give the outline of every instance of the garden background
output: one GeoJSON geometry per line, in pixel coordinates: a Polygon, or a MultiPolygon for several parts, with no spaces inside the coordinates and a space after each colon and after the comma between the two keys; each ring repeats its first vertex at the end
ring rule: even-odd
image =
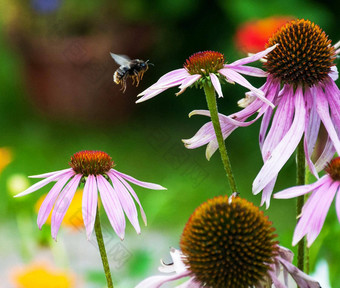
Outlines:
{"type": "MultiPolygon", "coordinates": [[[[236,35],[242,25],[248,21],[276,16],[309,19],[319,25],[335,44],[340,38],[337,1],[327,0],[320,1],[294,0],[251,1],[137,0],[124,1],[56,0],[2,0],[0,4],[0,227],[0,288],[19,287],[14,282],[18,274],[34,263],[47,263],[52,267],[66,271],[75,277],[77,287],[105,287],[105,279],[94,238],[87,242],[84,230],[77,221],[80,210],[75,209],[74,214],[68,216],[70,221],[59,233],[57,243],[51,240],[50,227],[46,224],[40,232],[36,224],[36,203],[43,194],[49,191],[50,185],[28,196],[14,199],[15,195],[37,181],[26,176],[67,168],[71,154],[83,150],[102,150],[111,155],[118,169],[141,180],[157,183],[169,189],[165,191],[154,191],[136,187],[136,191],[147,215],[148,223],[139,236],[128,224],[125,240],[121,242],[108,223],[106,216],[102,213],[104,231],[115,287],[132,287],[146,277],[157,273],[160,257],[170,262],[169,247],[178,247],[180,234],[190,215],[199,204],[214,196],[230,192],[218,153],[209,162],[205,158],[205,148],[188,151],[180,140],[192,137],[207,119],[200,117],[188,118],[188,113],[195,109],[206,109],[203,91],[189,89],[179,97],[175,97],[176,89],[170,89],[151,100],[140,104],[135,104],[136,96],[168,71],[180,68],[189,56],[197,51],[212,50],[224,53],[228,62],[232,62],[246,55],[236,40],[236,35]],[[138,87],[132,86],[130,79],[125,95],[112,80],[112,75],[118,67],[108,52],[128,55],[132,58],[149,59],[152,64],[138,87]]],[[[252,196],[251,185],[262,164],[258,141],[259,121],[250,127],[237,129],[226,141],[241,196],[259,205],[261,196],[252,196]]],[[[333,204],[320,235],[310,249],[311,272],[315,272],[316,267],[326,267],[317,263],[328,263],[331,287],[340,287],[340,227],[333,204]]],[[[265,212],[273,222],[281,245],[290,248],[295,224],[295,200],[280,200],[272,199],[270,208],[265,212]]],[[[244,95],[245,89],[232,85],[225,85],[223,89],[224,99],[218,99],[219,111],[228,115],[239,109],[236,104],[244,95]]],[[[274,192],[295,184],[295,162],[292,157],[280,174],[274,192]]],[[[263,84],[264,79],[250,79],[256,88],[263,84]]],[[[327,269],[321,273],[327,282],[327,269]]]]}

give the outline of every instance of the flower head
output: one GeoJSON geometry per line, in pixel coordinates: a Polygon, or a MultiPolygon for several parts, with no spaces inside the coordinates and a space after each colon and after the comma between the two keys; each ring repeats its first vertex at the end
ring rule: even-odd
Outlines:
{"type": "Polygon", "coordinates": [[[293,245],[297,244],[306,234],[307,237],[308,246],[311,246],[314,241],[320,233],[330,206],[335,196],[336,196],[335,204],[339,222],[340,222],[340,156],[331,161],[324,170],[328,173],[312,184],[293,187],[284,190],[278,193],[274,194],[274,198],[285,199],[301,196],[310,192],[311,193],[307,201],[303,206],[299,221],[295,229],[293,240],[293,245]]]}
{"type": "Polygon", "coordinates": [[[134,201],[135,200],[139,205],[144,222],[146,225],[146,216],[136,193],[127,181],[139,186],[151,189],[160,190],[165,188],[156,184],[140,181],[130,176],[113,169],[114,164],[111,157],[104,152],[98,151],[82,151],[74,154],[71,158],[70,164],[71,168],[66,169],[34,176],[30,176],[36,178],[46,178],[15,196],[18,197],[23,196],[33,192],[53,181],[57,181],[49,192],[40,207],[37,222],[39,229],[45,223],[53,207],[51,226],[52,237],[56,239],[59,228],[80,183],[85,181],[82,200],[82,213],[88,239],[91,236],[94,226],[98,200],[98,190],[105,211],[114,230],[121,239],[124,239],[125,227],[125,220],[124,211],[137,233],[140,233],[137,210],[134,201]]]}
{"type": "Polygon", "coordinates": [[[261,211],[251,203],[241,198],[220,196],[207,201],[197,208],[190,218],[185,227],[180,241],[181,251],[172,248],[170,252],[173,262],[170,266],[163,263],[159,270],[169,275],[148,277],[135,288],[152,288],[161,287],[162,284],[182,278],[189,277],[187,281],[176,287],[188,287],[195,288],[205,287],[224,288],[263,287],[263,283],[273,283],[276,288],[286,287],[281,283],[277,277],[282,268],[291,275],[302,288],[315,288],[320,286],[316,282],[292,265],[292,253],[286,249],[277,245],[275,239],[274,229],[271,222],[265,217],[261,211]]]}
{"type": "Polygon", "coordinates": [[[249,75],[259,77],[265,77],[266,73],[259,68],[244,66],[244,65],[258,60],[262,58],[276,47],[275,45],[266,50],[248,57],[238,60],[230,64],[226,64],[224,55],[218,52],[212,51],[205,51],[196,53],[189,57],[184,63],[184,67],[170,72],[161,77],[157,82],[138,95],[141,98],[135,102],[137,103],[142,102],[152,98],[168,89],[169,88],[179,86],[180,91],[176,95],[182,94],[187,88],[194,84],[200,85],[207,81],[211,82],[219,97],[223,97],[220,81],[226,81],[230,83],[237,83],[245,87],[254,93],[258,97],[268,104],[272,105],[264,96],[263,92],[252,86],[241,74],[249,75]]]}
{"type": "MultiPolygon", "coordinates": [[[[333,156],[335,152],[340,153],[340,142],[339,138],[340,130],[340,91],[334,82],[338,75],[334,62],[336,55],[340,53],[340,42],[332,46],[330,41],[320,27],[306,20],[294,20],[279,29],[268,42],[268,46],[279,45],[267,54],[265,65],[268,71],[267,81],[260,89],[264,92],[265,98],[276,106],[276,110],[268,109],[268,105],[262,101],[251,91],[246,94],[245,109],[228,116],[220,115],[221,129],[225,140],[237,127],[249,126],[262,116],[262,121],[259,138],[260,147],[264,164],[253,183],[253,193],[257,194],[262,191],[262,203],[269,207],[271,195],[279,172],[294,152],[303,137],[306,158],[309,168],[317,178],[318,173],[333,156]],[[321,122],[326,129],[328,135],[319,157],[314,164],[311,159],[318,136],[321,122]],[[246,120],[253,115],[257,116],[248,122],[246,120]]],[[[208,158],[217,150],[217,142],[211,122],[207,122],[191,139],[183,140],[187,148],[195,148],[208,144],[207,151],[208,158]]],[[[210,116],[208,111],[195,111],[190,115],[195,114],[210,116]]]]}

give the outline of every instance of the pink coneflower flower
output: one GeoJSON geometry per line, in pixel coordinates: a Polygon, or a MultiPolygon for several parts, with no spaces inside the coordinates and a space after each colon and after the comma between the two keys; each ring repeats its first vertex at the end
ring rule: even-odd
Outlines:
{"type": "Polygon", "coordinates": [[[69,164],[71,168],[66,169],[34,176],[31,178],[46,178],[14,197],[24,196],[41,188],[51,182],[57,181],[46,197],[41,206],[38,215],[37,223],[40,230],[47,219],[52,209],[51,232],[53,238],[56,239],[59,228],[77,189],[81,182],[85,182],[83,193],[83,217],[88,240],[93,232],[98,200],[98,190],[105,211],[114,230],[121,239],[124,239],[125,227],[125,219],[124,212],[138,234],[140,230],[136,206],[134,200],[138,203],[144,222],[146,226],[146,216],[136,193],[127,181],[139,186],[156,190],[167,189],[156,184],[140,181],[130,176],[113,169],[114,163],[109,155],[104,152],[98,151],[82,151],[76,153],[72,156],[69,164]]]}
{"type": "Polygon", "coordinates": [[[189,57],[184,64],[184,68],[171,71],[163,76],[154,84],[138,95],[141,98],[135,102],[138,103],[142,102],[152,98],[171,87],[179,86],[180,91],[176,95],[182,94],[188,87],[194,84],[199,85],[209,80],[212,84],[219,97],[223,97],[220,81],[226,81],[232,83],[237,83],[247,88],[251,91],[258,97],[268,104],[273,105],[264,97],[264,93],[250,84],[241,74],[249,75],[257,77],[266,77],[265,72],[258,68],[246,66],[244,65],[258,60],[262,58],[276,47],[275,45],[266,50],[245,58],[236,61],[230,64],[225,64],[225,60],[224,55],[218,52],[210,51],[198,52],[189,57]]]}
{"type": "MultiPolygon", "coordinates": [[[[310,169],[315,176],[334,155],[335,151],[339,154],[340,150],[339,130],[340,124],[340,92],[334,81],[338,78],[338,73],[334,63],[336,55],[340,53],[340,42],[333,46],[319,26],[305,20],[294,20],[283,27],[269,39],[268,46],[279,45],[267,55],[265,65],[268,71],[267,81],[260,89],[265,93],[265,97],[277,107],[275,113],[272,109],[268,109],[268,105],[260,101],[252,91],[248,92],[246,99],[241,104],[247,107],[241,111],[229,116],[220,115],[220,119],[223,137],[228,137],[233,130],[240,126],[248,126],[263,115],[259,138],[261,151],[264,164],[253,183],[253,193],[258,194],[263,190],[261,206],[264,202],[269,207],[272,192],[279,172],[295,150],[304,135],[304,146],[307,162],[310,169]],[[327,130],[328,136],[320,156],[313,165],[311,158],[318,136],[321,121],[327,130]],[[248,122],[244,121],[256,113],[258,117],[248,122]]],[[[212,122],[204,125],[192,139],[183,140],[187,148],[196,148],[208,143],[207,154],[210,158],[217,148],[217,142],[212,129],[212,122]]],[[[211,115],[206,111],[195,111],[191,114],[211,115]]]]}
{"type": "Polygon", "coordinates": [[[207,287],[221,288],[226,287],[264,287],[264,283],[273,283],[276,288],[287,287],[280,282],[277,276],[283,268],[285,276],[288,272],[302,288],[319,288],[318,283],[292,265],[292,253],[286,249],[277,245],[272,224],[259,208],[246,200],[233,195],[232,197],[221,196],[213,198],[202,204],[196,209],[189,219],[182,234],[180,243],[181,251],[172,248],[170,252],[174,264],[168,265],[163,264],[159,271],[169,273],[165,275],[149,277],[140,283],[136,288],[159,288],[165,283],[183,278],[189,279],[177,287],[190,287],[194,288],[207,287]]]}
{"type": "Polygon", "coordinates": [[[274,194],[274,198],[285,199],[296,197],[312,192],[309,198],[302,208],[301,218],[300,218],[295,230],[293,238],[293,245],[295,245],[307,234],[307,238],[308,246],[311,246],[314,241],[320,233],[330,206],[336,194],[336,201],[335,206],[339,221],[340,221],[340,157],[336,157],[326,166],[325,171],[328,173],[312,184],[293,187],[284,190],[278,193],[274,194]]]}

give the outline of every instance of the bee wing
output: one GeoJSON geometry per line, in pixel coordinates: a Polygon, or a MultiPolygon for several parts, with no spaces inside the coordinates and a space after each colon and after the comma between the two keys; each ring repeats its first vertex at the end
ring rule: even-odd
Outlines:
{"type": "Polygon", "coordinates": [[[118,65],[125,65],[123,66],[127,65],[130,61],[130,58],[129,57],[125,55],[121,55],[115,54],[110,52],[111,57],[113,58],[118,65]]]}

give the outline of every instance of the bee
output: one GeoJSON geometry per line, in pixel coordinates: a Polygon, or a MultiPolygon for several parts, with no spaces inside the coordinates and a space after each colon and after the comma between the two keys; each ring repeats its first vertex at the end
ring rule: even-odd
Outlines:
{"type": "Polygon", "coordinates": [[[131,60],[130,58],[124,55],[120,55],[112,53],[111,54],[110,52],[111,56],[120,67],[116,70],[113,76],[113,81],[117,84],[121,83],[123,92],[124,93],[126,89],[126,80],[130,77],[131,77],[133,82],[132,84],[134,85],[136,81],[136,87],[138,86],[140,81],[141,81],[144,74],[147,71],[150,64],[152,65],[152,63],[148,63],[149,60],[145,61],[138,59],[131,60]]]}

